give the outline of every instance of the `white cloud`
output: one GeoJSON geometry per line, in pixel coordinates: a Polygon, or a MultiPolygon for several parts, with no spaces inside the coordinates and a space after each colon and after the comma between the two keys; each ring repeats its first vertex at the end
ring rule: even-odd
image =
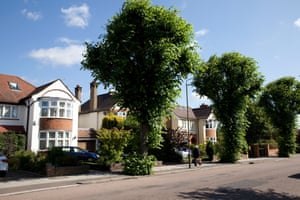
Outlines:
{"type": "Polygon", "coordinates": [[[295,20],[294,24],[295,26],[300,28],[300,18],[296,19],[298,20],[295,20]]]}
{"type": "Polygon", "coordinates": [[[29,57],[30,57],[45,64],[49,64],[53,66],[70,66],[75,65],[80,63],[83,57],[82,55],[85,50],[85,46],[81,45],[68,45],[70,46],[62,47],[54,47],[46,49],[41,49],[33,50],[29,53],[29,57]]]}
{"type": "Polygon", "coordinates": [[[25,18],[35,21],[40,20],[42,17],[41,13],[37,12],[33,12],[26,10],[28,9],[24,9],[20,12],[25,16],[27,17],[25,18]]]}
{"type": "Polygon", "coordinates": [[[195,33],[196,37],[199,36],[205,36],[208,32],[208,30],[206,29],[202,29],[196,32],[195,33]]]}
{"type": "Polygon", "coordinates": [[[73,40],[66,37],[62,37],[58,39],[58,41],[66,44],[76,44],[81,43],[77,40],[73,40]]]}
{"type": "Polygon", "coordinates": [[[85,28],[87,25],[88,27],[88,20],[90,16],[89,9],[89,7],[85,4],[80,5],[82,6],[72,6],[68,8],[64,9],[65,8],[61,8],[61,12],[64,14],[65,22],[68,25],[66,26],[85,28]]]}

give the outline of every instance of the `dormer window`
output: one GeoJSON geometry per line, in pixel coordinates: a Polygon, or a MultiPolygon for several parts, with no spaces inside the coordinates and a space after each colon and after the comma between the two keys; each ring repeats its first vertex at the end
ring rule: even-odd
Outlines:
{"type": "Polygon", "coordinates": [[[18,84],[19,83],[13,82],[9,82],[9,86],[11,90],[20,90],[20,88],[18,84]]]}

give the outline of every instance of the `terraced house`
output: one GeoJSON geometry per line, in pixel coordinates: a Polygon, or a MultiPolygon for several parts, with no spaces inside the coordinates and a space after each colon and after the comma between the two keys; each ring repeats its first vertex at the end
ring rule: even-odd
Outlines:
{"type": "Polygon", "coordinates": [[[81,102],[76,98],[64,83],[59,79],[53,81],[37,87],[19,77],[12,75],[0,74],[0,133],[12,131],[26,136],[26,149],[35,152],[41,151],[54,146],[72,145],[77,146],[78,124],[78,110],[81,102]]]}

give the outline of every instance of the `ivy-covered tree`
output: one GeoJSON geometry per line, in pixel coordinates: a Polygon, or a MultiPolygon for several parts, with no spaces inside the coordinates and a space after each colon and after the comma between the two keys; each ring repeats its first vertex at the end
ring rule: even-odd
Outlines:
{"type": "Polygon", "coordinates": [[[199,56],[197,52],[197,45],[194,44],[194,35],[192,25],[186,22],[178,13],[174,8],[167,9],[161,6],[157,6],[151,5],[151,0],[127,0],[124,3],[120,12],[111,19],[106,26],[107,33],[100,36],[100,41],[95,43],[87,43],[87,49],[82,62],[82,68],[92,72],[92,76],[106,87],[113,86],[116,91],[115,96],[122,107],[129,108],[130,114],[134,115],[140,124],[139,139],[139,150],[142,155],[147,155],[148,147],[159,142],[162,119],[165,117],[180,93],[180,87],[183,79],[197,67],[199,62],[199,56]]]}
{"type": "Polygon", "coordinates": [[[300,109],[300,82],[293,77],[283,77],[267,85],[263,93],[261,98],[260,103],[265,109],[267,113],[270,117],[273,124],[278,130],[277,142],[279,146],[279,156],[284,157],[288,157],[295,152],[296,148],[296,116],[300,109]]]}
{"type": "Polygon", "coordinates": [[[273,136],[275,136],[274,130],[272,125],[268,116],[264,110],[263,107],[261,107],[257,101],[258,100],[253,100],[249,105],[246,114],[247,119],[249,123],[249,124],[246,130],[246,138],[248,145],[253,145],[251,144],[259,143],[264,139],[273,139],[273,136]]]}
{"type": "Polygon", "coordinates": [[[195,89],[198,94],[207,96],[208,98],[212,100],[214,112],[217,118],[221,123],[221,130],[223,139],[222,142],[222,152],[220,152],[220,157],[222,162],[236,162],[240,157],[241,151],[245,151],[245,130],[247,126],[247,120],[245,115],[250,97],[253,97],[260,89],[263,82],[263,78],[261,74],[257,72],[257,62],[253,59],[242,55],[239,53],[234,52],[223,54],[221,57],[211,56],[207,62],[203,64],[199,71],[195,75],[193,82],[195,89]]]}

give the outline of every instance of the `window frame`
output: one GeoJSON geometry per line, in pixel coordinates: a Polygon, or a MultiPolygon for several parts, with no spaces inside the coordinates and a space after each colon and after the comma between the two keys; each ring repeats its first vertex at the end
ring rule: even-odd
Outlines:
{"type": "Polygon", "coordinates": [[[17,105],[1,104],[0,105],[0,118],[5,119],[18,119],[19,112],[18,111],[18,107],[17,105]]]}
{"type": "Polygon", "coordinates": [[[41,130],[39,133],[39,146],[38,144],[39,150],[46,150],[53,147],[68,146],[70,146],[71,142],[71,131],[63,130],[41,130]],[[58,136],[62,133],[62,137],[58,136]],[[42,144],[43,146],[40,145],[42,144]]]}
{"type": "Polygon", "coordinates": [[[40,102],[40,109],[41,109],[40,113],[40,117],[43,118],[61,118],[72,119],[73,108],[73,104],[71,100],[51,98],[46,98],[48,99],[41,99],[40,102]]]}

